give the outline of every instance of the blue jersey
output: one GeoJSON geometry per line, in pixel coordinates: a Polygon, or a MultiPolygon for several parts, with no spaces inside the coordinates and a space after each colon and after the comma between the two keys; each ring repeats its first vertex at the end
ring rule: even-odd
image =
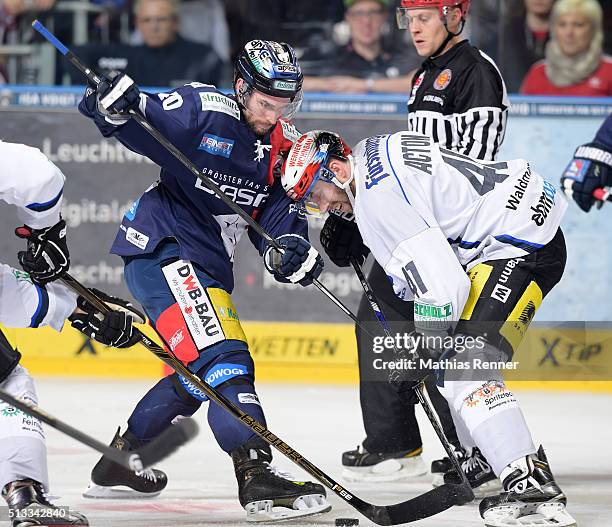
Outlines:
{"type": "MultiPolygon", "coordinates": [[[[144,95],[141,99],[140,109],[150,123],[178,148],[229,197],[248,214],[253,217],[274,237],[293,232],[307,238],[307,220],[295,210],[272,169],[280,151],[287,151],[299,135],[294,126],[282,120],[265,136],[257,136],[248,125],[235,99],[220,92],[210,85],[193,83],[171,92],[144,95]]],[[[95,95],[89,89],[78,108],[83,114],[93,119],[104,136],[113,136],[131,150],[146,156],[161,167],[160,178],[133,204],[124,217],[111,251],[121,256],[132,256],[152,252],[162,239],[170,237],[177,239],[181,249],[181,258],[197,263],[230,293],[234,284],[232,265],[236,245],[248,225],[132,119],[119,126],[108,122],[95,112],[95,95]]],[[[248,228],[250,238],[261,255],[268,244],[258,235],[248,228]]]]}
{"type": "Polygon", "coordinates": [[[601,126],[596,135],[594,141],[605,147],[608,151],[612,152],[612,114],[610,114],[601,126]]]}

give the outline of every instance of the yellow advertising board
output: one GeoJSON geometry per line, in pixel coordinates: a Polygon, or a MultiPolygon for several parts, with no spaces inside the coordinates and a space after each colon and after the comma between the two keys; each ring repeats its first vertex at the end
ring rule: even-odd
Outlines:
{"type": "MultiPolygon", "coordinates": [[[[351,324],[243,322],[243,326],[256,366],[257,380],[262,381],[294,382],[320,384],[355,384],[359,380],[354,328],[351,324]]],[[[506,371],[506,377],[512,386],[531,389],[548,389],[602,391],[612,392],[612,331],[575,329],[531,328],[513,359],[521,365],[518,371],[506,371]]],[[[158,378],[165,373],[163,364],[142,346],[122,350],[105,347],[89,340],[66,324],[61,334],[49,328],[36,329],[3,329],[10,341],[23,353],[23,364],[34,374],[115,378],[158,378]]],[[[156,338],[150,326],[141,327],[150,337],[156,338]]]]}

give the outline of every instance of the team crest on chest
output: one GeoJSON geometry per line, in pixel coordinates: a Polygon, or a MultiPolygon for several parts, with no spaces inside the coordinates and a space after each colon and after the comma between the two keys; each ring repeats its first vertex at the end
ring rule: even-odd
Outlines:
{"type": "Polygon", "coordinates": [[[438,75],[433,84],[433,87],[437,90],[443,90],[447,88],[451,81],[452,77],[452,73],[450,69],[445,69],[438,75]]]}
{"type": "Polygon", "coordinates": [[[254,143],[255,151],[255,155],[254,160],[258,162],[264,158],[265,154],[266,151],[270,151],[272,147],[271,145],[267,145],[262,143],[261,140],[257,140],[255,144],[254,143]]]}

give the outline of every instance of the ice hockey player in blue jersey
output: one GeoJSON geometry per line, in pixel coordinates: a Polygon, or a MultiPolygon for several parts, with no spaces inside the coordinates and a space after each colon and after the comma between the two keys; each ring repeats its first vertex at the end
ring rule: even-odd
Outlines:
{"type": "MultiPolygon", "coordinates": [[[[309,285],[322,272],[323,260],[307,239],[307,220],[295,210],[280,184],[280,167],[285,153],[299,134],[289,122],[301,104],[303,76],[292,48],[288,44],[257,40],[247,43],[239,54],[235,67],[233,96],[226,95],[209,85],[194,82],[174,91],[156,94],[142,93],[127,75],[114,73],[95,88],[89,87],[78,109],[93,120],[105,137],[113,136],[130,149],[146,156],[161,167],[160,178],[127,211],[111,251],[125,261],[125,280],[131,292],[141,304],[164,343],[188,368],[261,423],[266,421],[254,387],[254,367],[231,295],[234,285],[232,266],[236,245],[245,231],[264,259],[265,267],[280,281],[309,285]],[[125,112],[137,108],[147,120],[186,155],[238,205],[260,223],[286,249],[281,256],[258,235],[247,229],[245,222],[168,153],[125,112]]],[[[215,403],[208,408],[208,421],[218,443],[231,457],[238,482],[239,498],[249,521],[273,520],[324,512],[330,509],[323,486],[286,478],[270,464],[272,457],[269,446],[215,403]]],[[[127,432],[116,435],[112,444],[119,449],[135,448],[152,439],[181,416],[192,415],[206,398],[177,373],[160,380],[140,401],[129,418],[127,432]]],[[[168,482],[165,473],[152,469],[137,476],[101,459],[92,472],[92,482],[83,496],[99,498],[129,496],[157,496],[168,482]]]]}
{"type": "Polygon", "coordinates": [[[595,203],[602,205],[604,201],[610,195],[612,183],[612,113],[607,118],[601,126],[592,142],[578,147],[574,153],[574,157],[564,172],[561,178],[561,185],[566,194],[573,199],[583,211],[588,212],[595,203]],[[600,191],[595,189],[604,189],[600,191]]]}

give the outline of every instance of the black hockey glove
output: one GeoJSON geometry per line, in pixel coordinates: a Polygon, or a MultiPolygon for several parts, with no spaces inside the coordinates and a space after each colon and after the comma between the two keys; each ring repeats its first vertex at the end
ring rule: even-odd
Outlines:
{"type": "Polygon", "coordinates": [[[565,193],[574,200],[583,211],[588,212],[596,202],[600,206],[604,203],[596,199],[593,195],[594,190],[600,188],[612,185],[612,153],[603,145],[596,143],[590,143],[578,147],[571,162],[565,170],[561,178],[561,186],[565,193]]]}
{"type": "Polygon", "coordinates": [[[308,286],[321,274],[324,265],[321,255],[311,245],[308,241],[301,236],[294,234],[286,234],[277,238],[277,242],[283,247],[284,251],[281,253],[271,246],[269,246],[264,253],[264,263],[267,270],[275,277],[277,281],[287,283],[297,283],[303,286],[308,286]]]}
{"type": "Polygon", "coordinates": [[[138,87],[130,77],[124,73],[116,71],[112,71],[107,76],[102,78],[96,89],[97,94],[98,110],[103,114],[122,114],[137,108],[140,102],[140,91],[138,87]]]}
{"type": "Polygon", "coordinates": [[[18,252],[18,259],[23,269],[27,272],[35,283],[42,285],[59,278],[69,270],[70,260],[66,239],[66,222],[60,218],[60,221],[51,227],[43,229],[32,229],[27,226],[19,227],[14,231],[18,237],[27,239],[27,250],[18,252]]]}
{"type": "Polygon", "coordinates": [[[106,294],[92,287],[91,291],[114,311],[104,315],[84,298],[79,296],[77,300],[77,307],[85,313],[73,313],[69,318],[72,326],[83,333],[88,337],[107,346],[118,348],[125,348],[135,345],[139,340],[139,335],[134,330],[133,323],[145,323],[145,316],[134,307],[132,303],[116,297],[106,294]]]}
{"type": "Polygon", "coordinates": [[[336,265],[340,267],[347,267],[351,265],[351,258],[356,259],[359,264],[363,265],[370,251],[364,244],[356,222],[336,214],[337,213],[330,213],[320,233],[320,242],[330,260],[336,265]]]}

